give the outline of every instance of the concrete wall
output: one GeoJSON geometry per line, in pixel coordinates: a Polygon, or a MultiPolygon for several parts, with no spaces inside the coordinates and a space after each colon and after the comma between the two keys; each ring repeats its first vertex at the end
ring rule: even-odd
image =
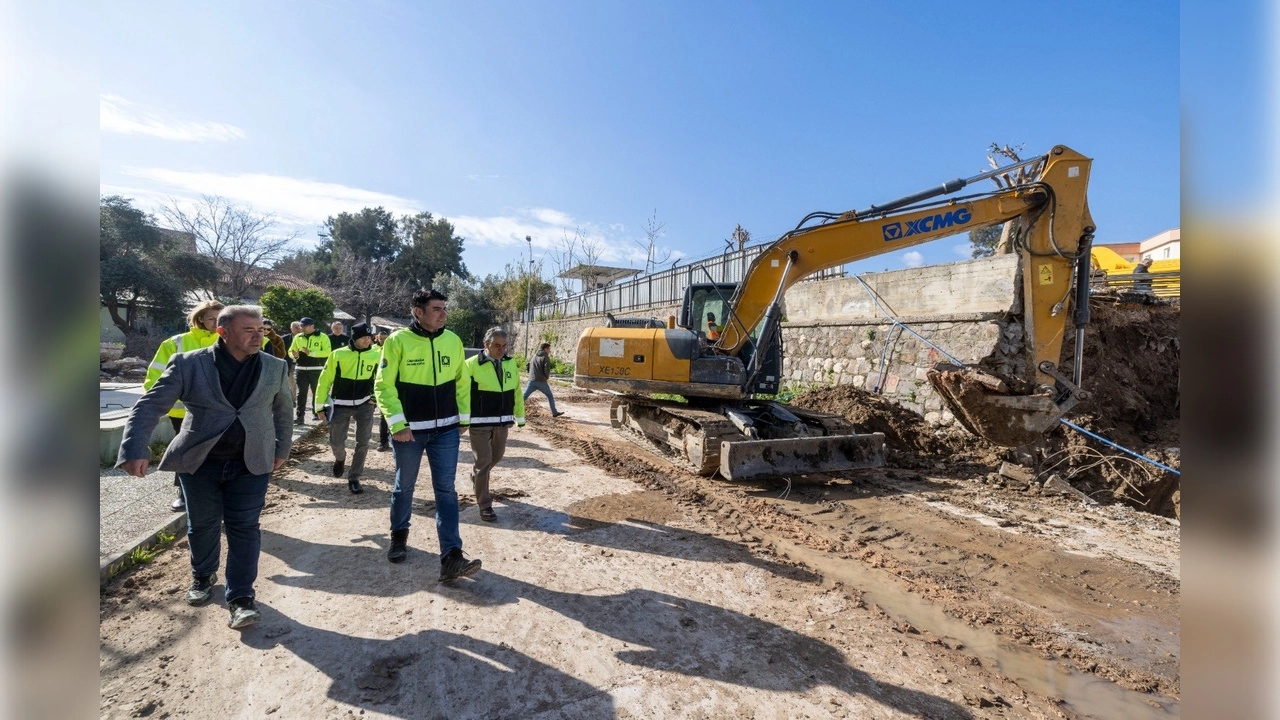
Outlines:
{"type": "MultiPolygon", "coordinates": [[[[879,392],[937,424],[946,425],[955,421],[926,380],[926,371],[948,357],[900,327],[895,328],[855,277],[798,283],[785,295],[784,350],[784,381],[792,386],[844,384],[879,392]]],[[[929,341],[965,363],[979,362],[998,371],[1017,374],[1024,370],[1022,325],[1012,313],[1021,305],[1017,256],[1008,255],[934,266],[862,275],[885,309],[929,341]]],[[[550,336],[555,357],[568,362],[575,360],[577,338],[584,327],[604,325],[604,318],[594,316],[532,323],[532,346],[550,336]]],[[[672,306],[642,313],[663,318],[679,312],[672,306]]],[[[523,350],[523,340],[516,341],[516,350],[523,350]]]]}

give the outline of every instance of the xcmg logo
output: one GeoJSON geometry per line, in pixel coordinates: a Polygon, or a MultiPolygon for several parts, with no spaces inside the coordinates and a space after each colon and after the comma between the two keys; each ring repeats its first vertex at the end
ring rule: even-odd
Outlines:
{"type": "Polygon", "coordinates": [[[967,224],[971,221],[972,217],[970,210],[962,207],[940,214],[924,217],[917,220],[905,222],[905,231],[902,222],[888,223],[882,226],[883,239],[887,242],[901,239],[923,233],[940,230],[950,227],[967,224]]]}

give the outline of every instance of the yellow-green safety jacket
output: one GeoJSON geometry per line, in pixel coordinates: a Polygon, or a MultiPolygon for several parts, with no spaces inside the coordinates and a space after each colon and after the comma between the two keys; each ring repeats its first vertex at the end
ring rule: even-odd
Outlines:
{"type": "Polygon", "coordinates": [[[324,333],[318,331],[309,335],[299,334],[294,336],[289,349],[289,355],[296,360],[296,367],[298,371],[318,372],[322,371],[331,352],[330,338],[324,333]],[[306,348],[309,352],[305,355],[298,352],[298,348],[306,348]]]}
{"type": "Polygon", "coordinates": [[[483,351],[466,361],[471,379],[471,414],[470,423],[472,427],[498,426],[509,427],[514,423],[522,428],[525,424],[524,398],[520,391],[519,371],[515,360],[506,355],[497,362],[483,351]],[[496,366],[501,363],[501,374],[496,366]]]}
{"type": "Polygon", "coordinates": [[[392,433],[408,428],[412,430],[442,429],[470,423],[470,379],[462,341],[454,332],[443,328],[433,333],[421,328],[416,321],[409,328],[397,330],[385,340],[374,386],[376,401],[392,433]]]}
{"type": "MultiPolygon", "coordinates": [[[[205,348],[214,345],[219,337],[216,331],[208,331],[198,327],[187,332],[172,336],[161,343],[147,371],[143,384],[144,391],[148,390],[159,380],[172,356],[180,352],[186,352],[205,348]]],[[[185,418],[186,411],[181,401],[177,401],[167,415],[176,418],[185,418]]]]}
{"type": "Polygon", "coordinates": [[[318,408],[327,404],[347,406],[360,406],[372,398],[375,375],[381,358],[380,350],[375,344],[364,350],[358,350],[352,347],[342,347],[332,353],[325,364],[316,387],[314,405],[318,408]],[[332,399],[329,398],[332,387],[332,399]]]}

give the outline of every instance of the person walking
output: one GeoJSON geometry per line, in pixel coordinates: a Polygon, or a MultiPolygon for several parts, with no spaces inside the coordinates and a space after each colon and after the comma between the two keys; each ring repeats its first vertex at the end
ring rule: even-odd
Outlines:
{"type": "Polygon", "coordinates": [[[553,417],[559,417],[565,414],[556,410],[554,398],[549,383],[550,371],[550,343],[543,343],[529,364],[530,376],[522,397],[522,401],[526,401],[531,393],[536,390],[540,391],[547,397],[550,409],[553,417]]]}
{"type": "MultiPolygon", "coordinates": [[[[223,303],[215,300],[206,300],[196,305],[188,314],[187,319],[189,331],[172,336],[161,343],[147,371],[142,385],[144,392],[152,388],[164,372],[170,359],[178,353],[200,349],[213,345],[218,338],[216,327],[219,312],[224,308],[223,303]]],[[[186,411],[181,401],[177,401],[168,412],[168,417],[176,437],[180,430],[186,411]]],[[[185,500],[178,480],[175,475],[174,484],[177,496],[170,506],[175,513],[185,511],[185,500]]]]}
{"type": "Polygon", "coordinates": [[[380,360],[380,352],[372,347],[372,337],[365,323],[357,323],[352,329],[350,346],[339,348],[330,355],[320,376],[315,395],[318,416],[323,408],[328,414],[330,446],[334,455],[333,477],[341,477],[345,468],[346,450],[345,445],[352,419],[356,423],[355,438],[356,443],[347,483],[352,494],[363,493],[359,480],[362,473],[371,435],[375,404],[372,399],[375,374],[380,360]]]}
{"type": "Polygon", "coordinates": [[[285,347],[285,359],[288,364],[290,380],[291,391],[296,401],[297,394],[296,371],[296,362],[290,352],[293,338],[302,333],[302,326],[300,322],[293,320],[290,324],[290,332],[281,336],[285,347]]]}
{"type": "Polygon", "coordinates": [[[469,440],[475,458],[471,478],[481,520],[493,522],[498,519],[493,509],[489,485],[491,471],[504,456],[509,429],[513,424],[523,428],[525,424],[523,396],[519,393],[519,371],[515,360],[506,355],[508,344],[508,333],[498,326],[486,331],[481,352],[467,360],[471,382],[471,412],[469,440]]]}
{"type": "Polygon", "coordinates": [[[444,326],[447,318],[447,296],[435,290],[416,290],[411,299],[412,325],[390,335],[386,340],[375,381],[375,398],[391,429],[396,469],[390,509],[391,538],[387,558],[395,564],[406,560],[414,489],[424,452],[428,459],[435,501],[436,524],[440,551],[442,581],[468,576],[481,569],[480,559],[466,559],[459,530],[459,512],[455,480],[460,438],[459,426],[470,424],[470,382],[462,340],[444,326]]]}
{"type": "Polygon", "coordinates": [[[189,605],[202,605],[211,598],[219,562],[222,526],[228,535],[225,595],[230,615],[227,625],[236,630],[260,620],[253,586],[257,576],[261,539],[259,521],[270,474],[288,459],[293,432],[289,420],[293,407],[285,362],[261,352],[263,333],[260,307],[235,305],[222,308],[216,319],[218,340],[210,347],[175,355],[154,385],[136,402],[126,422],[117,465],[133,476],[145,477],[150,458],[149,438],[161,416],[179,400],[188,411],[181,430],[162,456],[158,469],[175,471],[186,499],[192,579],[186,598],[189,605]]]}
{"type": "Polygon", "coordinates": [[[328,336],[330,341],[331,351],[335,351],[340,348],[348,345],[351,339],[348,335],[345,334],[342,322],[335,320],[330,327],[331,332],[328,336]]]}
{"type": "MultiPolygon", "coordinates": [[[[379,443],[377,449],[380,453],[390,451],[389,439],[390,435],[389,428],[385,416],[379,411],[379,443]]],[[[388,330],[382,326],[375,326],[377,329],[374,337],[374,341],[380,356],[386,340],[389,334],[388,330]]]]}
{"type": "Polygon", "coordinates": [[[308,391],[312,392],[312,405],[313,411],[318,407],[315,402],[314,391],[318,383],[318,379],[331,352],[329,336],[316,330],[314,320],[308,316],[300,319],[302,333],[293,338],[290,348],[290,355],[295,358],[297,364],[296,368],[297,390],[295,424],[302,425],[304,421],[308,391]]]}

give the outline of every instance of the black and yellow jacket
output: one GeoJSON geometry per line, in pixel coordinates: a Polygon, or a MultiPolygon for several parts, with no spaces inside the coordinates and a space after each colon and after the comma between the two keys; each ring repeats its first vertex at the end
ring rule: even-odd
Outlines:
{"type": "Polygon", "coordinates": [[[381,357],[379,346],[373,345],[363,351],[349,346],[339,348],[330,355],[319,378],[315,392],[314,406],[318,408],[325,405],[359,406],[372,399],[375,377],[381,357]]]}
{"type": "Polygon", "coordinates": [[[410,327],[393,332],[385,341],[374,387],[376,401],[393,434],[405,428],[423,430],[447,428],[460,424],[469,426],[471,384],[462,341],[454,332],[444,329],[434,332],[426,331],[415,321],[410,327]]]}
{"type": "Polygon", "coordinates": [[[497,426],[508,427],[514,423],[522,428],[525,424],[524,399],[520,391],[519,373],[515,360],[506,355],[498,362],[483,351],[468,359],[471,393],[471,427],[497,426]],[[496,367],[500,361],[501,373],[496,367]]]}
{"type": "Polygon", "coordinates": [[[296,334],[293,338],[289,351],[290,357],[296,360],[298,370],[321,371],[331,353],[331,347],[329,337],[325,334],[318,331],[308,335],[296,334]],[[308,354],[299,354],[298,349],[304,347],[308,350],[308,354]]]}

